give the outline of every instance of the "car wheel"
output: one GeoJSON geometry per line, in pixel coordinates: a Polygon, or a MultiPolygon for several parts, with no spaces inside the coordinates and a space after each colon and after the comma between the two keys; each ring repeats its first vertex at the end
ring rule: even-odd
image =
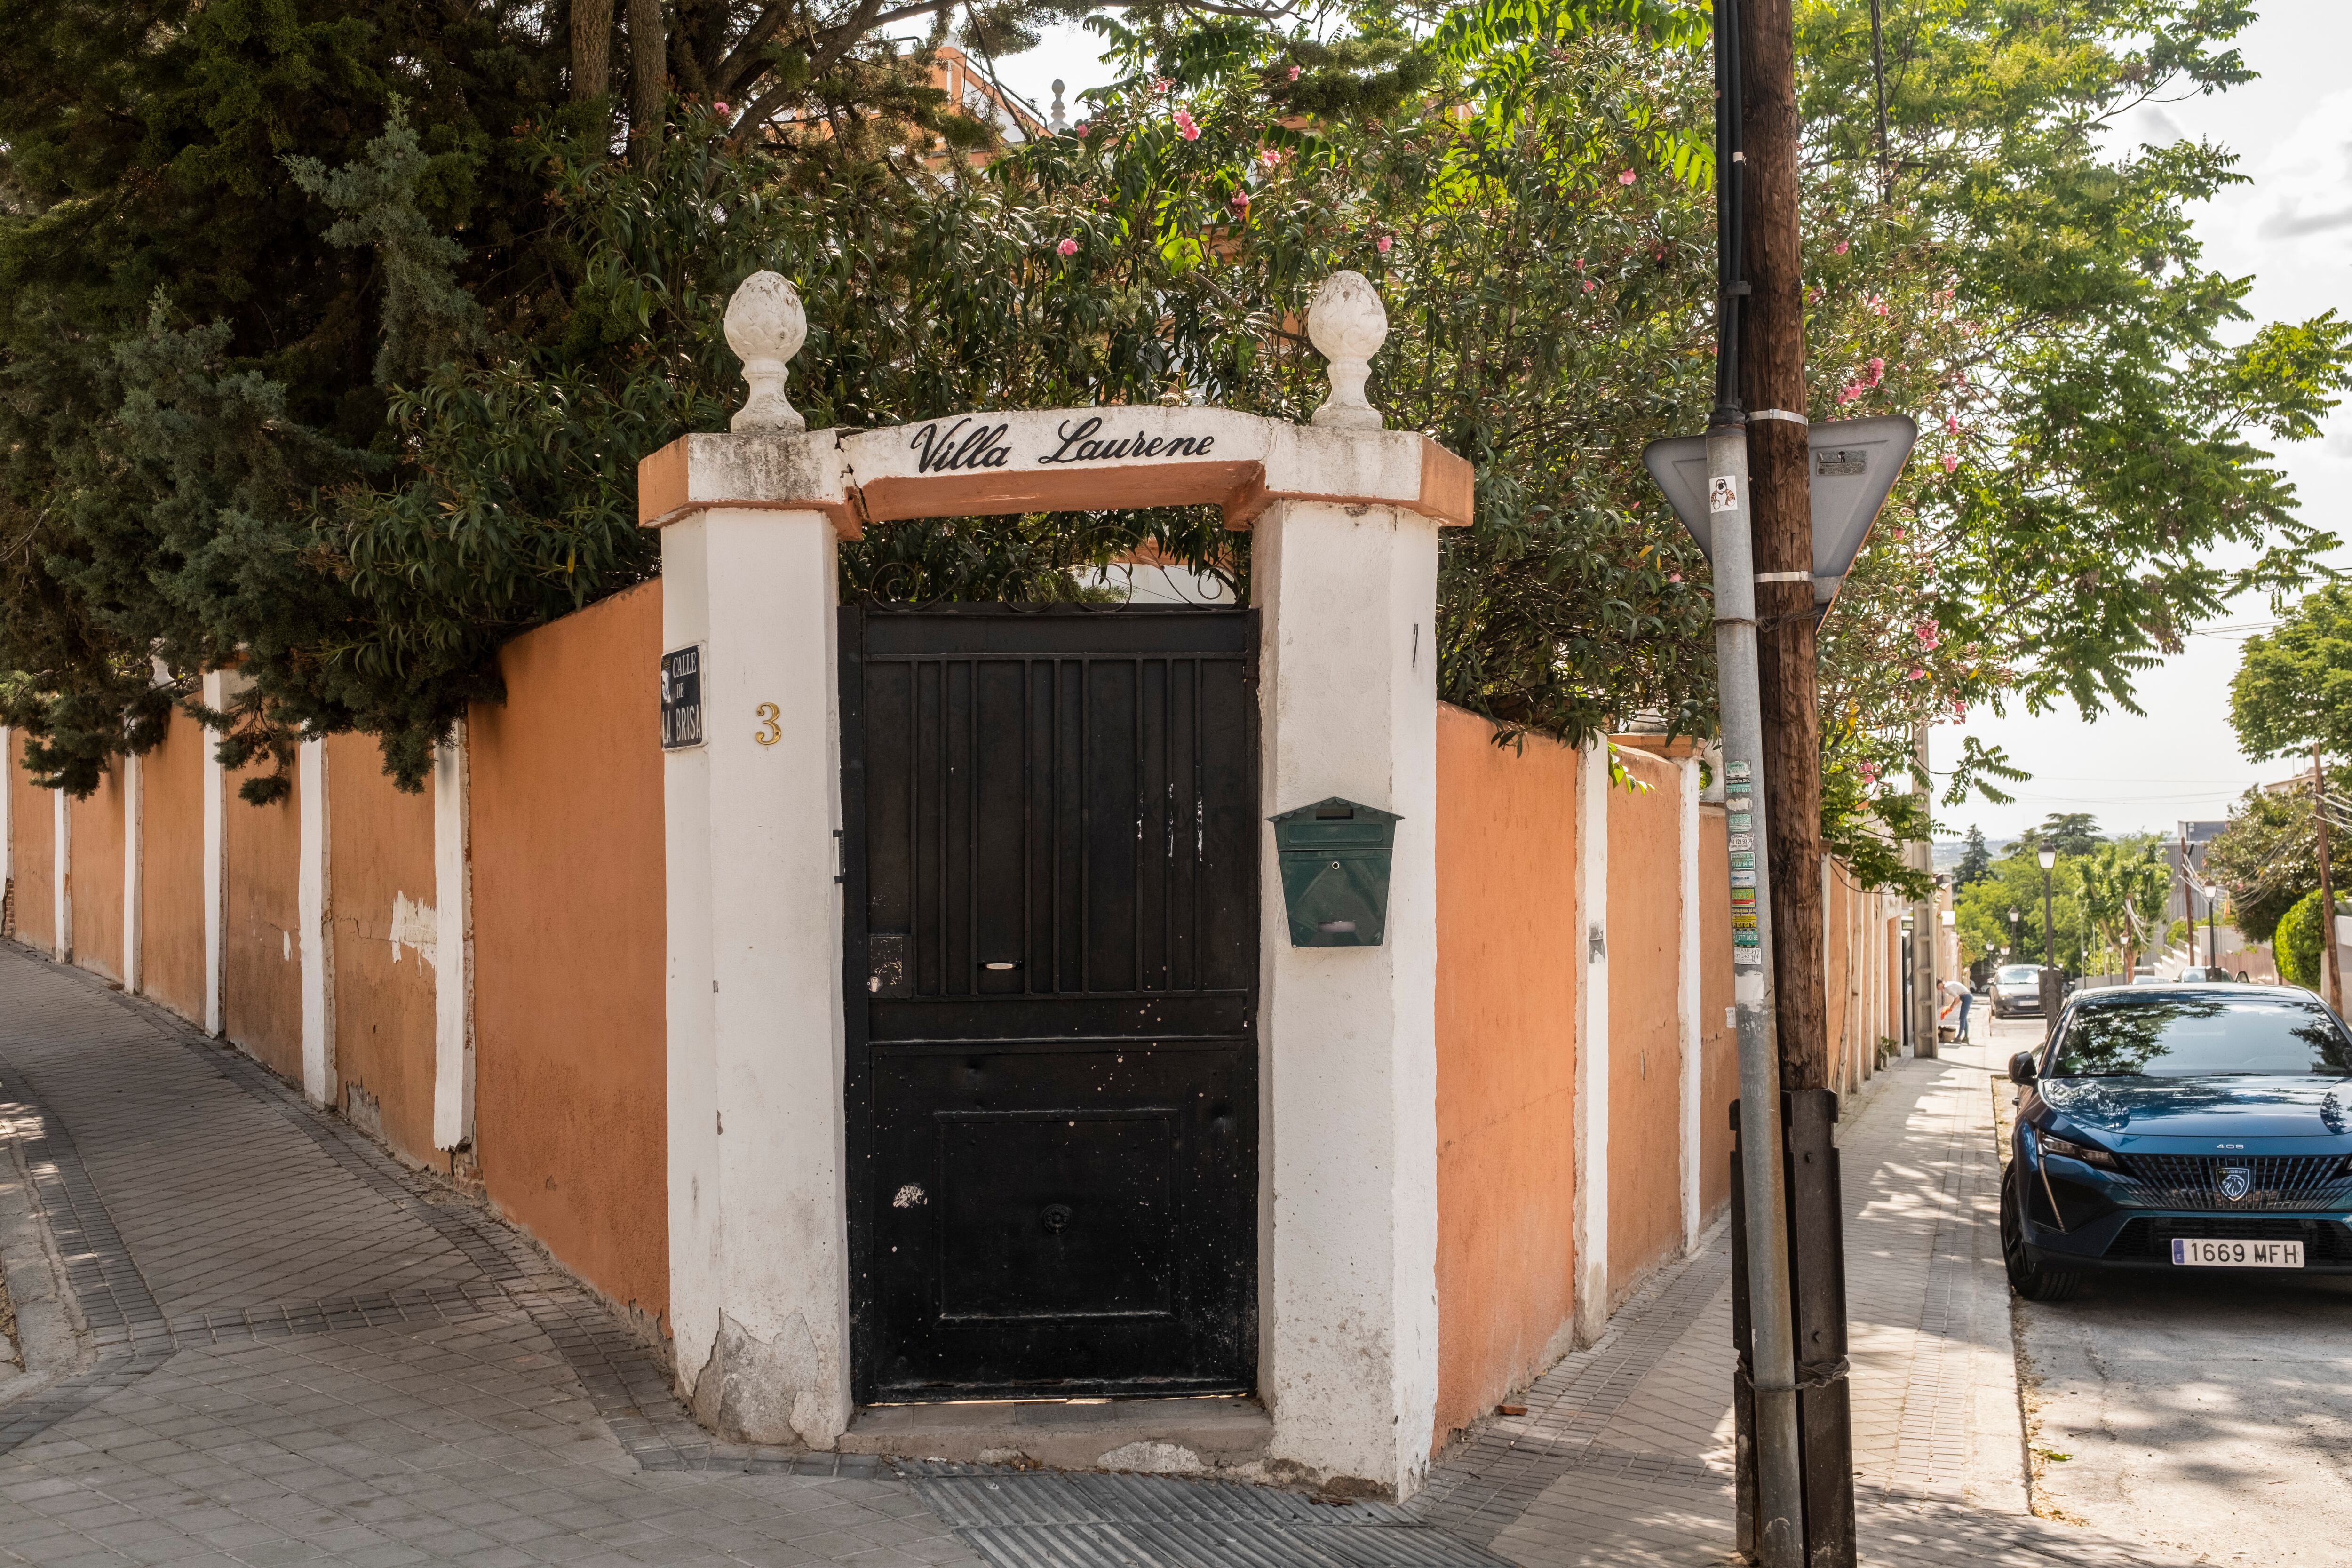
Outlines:
{"type": "Polygon", "coordinates": [[[2019,1298],[2036,1302],[2060,1302],[2078,1296],[2089,1281],[2080,1271],[2055,1269],[2035,1261],[2026,1247],[2022,1232],[2021,1202],[2019,1186],[2021,1160],[2012,1159],[2000,1188],[2000,1231],[2004,1265],[2010,1284],[2019,1298]]]}

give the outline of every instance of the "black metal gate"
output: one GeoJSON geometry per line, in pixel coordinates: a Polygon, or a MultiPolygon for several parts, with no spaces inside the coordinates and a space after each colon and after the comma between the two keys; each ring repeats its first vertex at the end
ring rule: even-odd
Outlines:
{"type": "Polygon", "coordinates": [[[847,1101],[855,1394],[862,1402],[1005,1396],[1246,1392],[1255,1385],[1257,1172],[1256,618],[1252,611],[979,605],[842,610],[847,1101]]]}

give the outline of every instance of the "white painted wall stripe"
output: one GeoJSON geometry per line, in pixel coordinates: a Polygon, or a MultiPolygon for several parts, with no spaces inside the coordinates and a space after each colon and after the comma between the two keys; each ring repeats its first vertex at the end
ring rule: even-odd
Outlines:
{"type": "MultiPolygon", "coordinates": [[[[215,753],[220,733],[207,726],[203,732],[203,843],[202,884],[204,934],[205,995],[202,1026],[206,1035],[217,1037],[225,1033],[224,984],[226,893],[225,817],[226,774],[215,753]]],[[[226,705],[227,680],[226,671],[206,671],[201,676],[202,704],[216,712],[226,705]]]]}
{"type": "Polygon", "coordinates": [[[1605,1329],[1609,1310],[1608,1219],[1609,1083],[1610,1076],[1607,924],[1608,836],[1611,791],[1608,742],[1597,737],[1581,752],[1579,783],[1577,901],[1585,952],[1578,1007],[1576,1088],[1573,1125],[1576,1184],[1572,1228],[1575,1255],[1575,1331],[1579,1345],[1593,1344],[1605,1329]]]}
{"type": "Polygon", "coordinates": [[[123,861],[121,984],[126,993],[136,994],[142,989],[142,958],[143,906],[143,769],[140,756],[127,753],[121,763],[121,791],[123,861]]]}
{"type": "Polygon", "coordinates": [[[0,723],[0,893],[14,879],[15,870],[12,802],[12,788],[16,771],[12,728],[0,723]]]}
{"type": "Polygon", "coordinates": [[[1676,764],[1680,795],[1678,823],[1678,969],[1677,1014],[1680,1046],[1680,1169],[1683,1243],[1685,1252],[1696,1248],[1702,1226],[1703,1077],[1702,953],[1699,904],[1700,763],[1697,758],[1681,758],[1676,764]]]}
{"type": "Polygon", "coordinates": [[[67,792],[60,789],[52,791],[54,819],[53,846],[53,932],[52,955],[58,963],[70,963],[72,955],[72,911],[70,891],[70,838],[71,817],[67,792]]]}
{"type": "Polygon", "coordinates": [[[472,939],[469,841],[469,772],[465,722],[461,720],[436,752],[433,776],[436,930],[435,949],[436,997],[434,1138],[436,1147],[450,1151],[470,1145],[473,1140],[475,1073],[472,1031],[472,939]]]}
{"type": "Polygon", "coordinates": [[[302,1074],[306,1098],[321,1107],[339,1098],[334,1062],[331,944],[331,875],[329,826],[329,783],[325,740],[314,737],[301,742],[298,749],[297,788],[299,820],[298,917],[300,968],[302,1074]]]}

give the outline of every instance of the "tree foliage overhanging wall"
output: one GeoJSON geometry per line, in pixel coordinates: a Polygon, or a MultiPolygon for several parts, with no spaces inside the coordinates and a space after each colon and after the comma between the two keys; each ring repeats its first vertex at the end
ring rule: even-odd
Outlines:
{"type": "MultiPolygon", "coordinates": [[[[1266,19],[1150,6],[1095,18],[1121,75],[1069,132],[1012,148],[929,86],[929,54],[888,48],[840,16],[786,5],[666,5],[667,99],[635,68],[615,9],[491,4],[426,20],[398,0],[164,0],[137,12],[71,0],[0,34],[0,708],[32,734],[36,770],[76,791],[229,659],[248,678],[227,752],[282,751],[295,729],[369,731],[408,783],[466,702],[496,696],[496,644],[655,569],[634,518],[634,462],[684,429],[717,427],[738,385],[717,321],[732,284],[759,266],[793,278],[812,318],[791,390],[814,424],[896,423],[956,407],[1205,398],[1297,416],[1320,384],[1297,325],[1311,286],[1341,265],[1379,279],[1394,325],[1372,389],[1394,423],[1427,430],[1478,465],[1478,526],[1446,543],[1440,634],[1446,696],[1513,725],[1578,738],[1645,712],[1704,731],[1713,711],[1705,566],[1639,470],[1642,443],[1702,423],[1711,372],[1712,212],[1705,9],[1675,1],[1333,9],[1314,38],[1266,19]]],[[[2147,93],[2234,82],[2240,9],[2086,0],[2020,26],[1991,0],[1890,0],[1885,179],[1874,139],[1865,0],[1801,6],[1814,418],[1903,410],[1927,427],[1921,449],[1825,630],[1830,840],[1874,880],[1896,876],[1884,827],[1917,827],[1909,735],[1976,702],[2130,702],[2133,676],[2241,586],[2292,584],[2320,547],[2254,440],[2304,437],[2344,383],[2347,338],[2332,317],[2224,342],[2246,285],[2199,270],[2188,212],[2229,175],[2226,154],[2190,146],[2102,153],[2098,128],[2147,93]],[[2208,564],[2222,541],[2258,547],[2242,573],[2208,564]]],[[[1066,595],[1072,572],[1143,541],[1245,580],[1247,543],[1181,512],[897,523],[845,556],[849,590],[898,597],[1066,595]]],[[[984,63],[1073,5],[939,9],[932,44],[954,35],[984,63]]],[[[2000,758],[1970,752],[1955,787],[2004,776],[2000,758]]]]}

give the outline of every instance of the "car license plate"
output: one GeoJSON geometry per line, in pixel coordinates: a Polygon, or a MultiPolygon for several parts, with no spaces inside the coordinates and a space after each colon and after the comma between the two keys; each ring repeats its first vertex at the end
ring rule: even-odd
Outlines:
{"type": "Polygon", "coordinates": [[[2173,1263],[2182,1266],[2294,1268],[2304,1268],[2304,1244],[2298,1240],[2252,1240],[2176,1237],[2171,1241],[2173,1263]]]}

